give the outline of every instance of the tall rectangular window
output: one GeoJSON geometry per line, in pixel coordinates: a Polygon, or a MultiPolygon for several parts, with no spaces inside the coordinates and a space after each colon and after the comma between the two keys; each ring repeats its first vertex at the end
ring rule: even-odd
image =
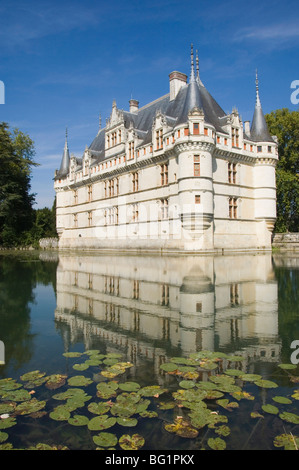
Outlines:
{"type": "Polygon", "coordinates": [[[132,172],[132,188],[133,192],[139,191],[138,190],[139,185],[138,176],[138,172],[134,172],[133,174],[132,172]]]}
{"type": "Polygon", "coordinates": [[[134,158],[134,151],[135,153],[134,145],[134,141],[130,142],[129,143],[129,153],[128,158],[129,160],[134,158]]]}
{"type": "Polygon", "coordinates": [[[161,167],[161,185],[163,186],[168,184],[168,164],[162,164],[161,167]]]}
{"type": "Polygon", "coordinates": [[[156,148],[158,149],[162,149],[163,147],[163,129],[159,129],[161,130],[156,131],[156,148]]]}
{"type": "Polygon", "coordinates": [[[228,182],[231,183],[235,184],[236,182],[236,172],[237,174],[236,168],[236,164],[234,163],[228,162],[228,182]]]}
{"type": "Polygon", "coordinates": [[[199,177],[200,175],[200,156],[198,155],[194,155],[193,159],[194,167],[194,176],[199,177]]]}
{"type": "Polygon", "coordinates": [[[199,135],[199,123],[193,123],[193,134],[195,135],[199,135]]]}
{"type": "Polygon", "coordinates": [[[92,211],[89,211],[88,214],[88,225],[89,227],[92,226],[92,211]]]}
{"type": "Polygon", "coordinates": [[[160,202],[161,219],[167,219],[168,217],[168,199],[162,199],[160,202]]]}
{"type": "Polygon", "coordinates": [[[237,128],[232,127],[232,146],[235,147],[239,147],[239,129],[237,128]]]}
{"type": "Polygon", "coordinates": [[[236,219],[237,217],[237,198],[235,197],[230,197],[229,200],[229,218],[232,219],[236,219]]]}

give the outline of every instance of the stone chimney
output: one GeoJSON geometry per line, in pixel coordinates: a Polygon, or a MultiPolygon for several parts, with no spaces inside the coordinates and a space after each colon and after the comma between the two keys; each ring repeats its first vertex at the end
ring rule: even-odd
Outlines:
{"type": "Polygon", "coordinates": [[[250,121],[245,121],[244,124],[244,129],[245,133],[249,138],[250,136],[250,121]]]}
{"type": "Polygon", "coordinates": [[[187,75],[183,73],[176,71],[172,71],[169,76],[170,86],[170,101],[174,100],[182,86],[186,85],[187,81],[187,75]]]}
{"type": "Polygon", "coordinates": [[[129,101],[130,107],[130,113],[137,113],[138,111],[139,105],[139,101],[134,99],[132,99],[129,101]]]}

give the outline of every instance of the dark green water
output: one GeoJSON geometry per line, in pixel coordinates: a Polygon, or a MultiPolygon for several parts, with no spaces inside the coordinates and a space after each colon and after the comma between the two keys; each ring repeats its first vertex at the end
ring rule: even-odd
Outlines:
{"type": "MultiPolygon", "coordinates": [[[[291,343],[299,338],[299,257],[283,255],[187,256],[174,257],[56,254],[42,253],[0,254],[0,338],[5,346],[5,364],[0,366],[0,379],[11,377],[17,380],[22,374],[35,370],[44,371],[47,375],[60,373],[69,376],[82,374],[73,369],[74,360],[62,355],[68,351],[98,350],[103,354],[122,354],[122,360],[134,364],[120,380],[138,382],[141,386],[158,384],[172,391],[181,379],[165,374],[159,366],[174,357],[187,357],[193,353],[207,350],[243,356],[245,360],[236,366],[248,373],[260,374],[265,379],[274,381],[279,386],[273,390],[258,387],[250,382],[245,389],[254,396],[254,401],[240,400],[238,410],[223,412],[229,417],[230,435],[224,438],[228,449],[274,449],[273,440],[277,435],[287,432],[299,436],[298,425],[281,420],[279,416],[262,412],[261,405],[273,403],[273,396],[289,397],[299,388],[299,384],[290,380],[290,376],[299,376],[299,366],[290,373],[277,366],[282,363],[291,363],[291,343]],[[251,411],[259,411],[264,418],[253,419],[250,415],[251,411]]],[[[46,416],[38,420],[30,417],[18,416],[18,424],[6,430],[15,448],[23,448],[40,442],[66,445],[72,449],[92,449],[96,447],[86,429],[55,421],[46,416]]],[[[196,449],[207,448],[207,438],[216,436],[211,429],[201,429],[196,439],[182,438],[165,431],[165,423],[172,423],[176,415],[184,413],[182,409],[160,413],[157,418],[140,419],[136,428],[124,428],[126,432],[137,432],[145,437],[145,449],[165,450],[170,449],[196,449]]],[[[36,389],[34,396],[39,399],[48,399],[47,411],[52,407],[49,392],[42,387],[36,389]]],[[[298,400],[291,398],[291,405],[279,405],[279,410],[299,414],[298,400]]],[[[100,373],[100,367],[93,367],[85,374],[94,379],[100,373]]],[[[121,436],[121,429],[107,430],[121,436]]],[[[217,405],[213,401],[209,405],[217,411],[217,405]]]]}

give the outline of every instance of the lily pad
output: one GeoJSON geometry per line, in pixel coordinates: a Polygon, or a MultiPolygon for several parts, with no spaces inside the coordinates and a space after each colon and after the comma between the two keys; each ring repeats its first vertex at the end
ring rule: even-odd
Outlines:
{"type": "Polygon", "coordinates": [[[83,371],[88,369],[89,367],[89,365],[85,363],[79,364],[74,364],[73,367],[74,370],[83,371]]]}
{"type": "Polygon", "coordinates": [[[196,438],[198,435],[198,430],[193,427],[190,423],[182,418],[176,418],[173,424],[165,424],[164,429],[169,432],[173,433],[181,437],[186,438],[196,438]]]}
{"type": "Polygon", "coordinates": [[[108,383],[102,382],[98,384],[97,383],[96,389],[97,387],[97,396],[104,399],[108,399],[112,397],[116,396],[116,391],[118,387],[118,385],[112,382],[108,383]]]}
{"type": "Polygon", "coordinates": [[[93,414],[100,415],[105,414],[110,410],[110,406],[108,403],[102,402],[97,403],[93,402],[88,405],[88,411],[93,414]]]}
{"type": "Polygon", "coordinates": [[[24,386],[13,379],[11,378],[0,379],[0,395],[2,395],[1,391],[17,390],[18,389],[24,386]]]}
{"type": "Polygon", "coordinates": [[[208,441],[208,445],[211,449],[216,450],[225,450],[226,448],[226,444],[224,440],[220,438],[209,438],[208,441]]]}
{"type": "Polygon", "coordinates": [[[195,382],[188,380],[182,380],[179,384],[180,387],[186,389],[190,389],[195,387],[195,382]]]}
{"type": "Polygon", "coordinates": [[[284,413],[279,414],[279,417],[283,420],[290,423],[295,424],[299,424],[299,416],[293,413],[286,412],[282,412],[284,413]]]}
{"type": "Polygon", "coordinates": [[[12,427],[17,424],[16,419],[13,417],[8,417],[4,419],[0,419],[0,430],[3,429],[8,429],[8,428],[12,427]]]}
{"type": "Polygon", "coordinates": [[[276,406],[268,404],[264,404],[266,405],[262,405],[262,407],[263,411],[270,414],[274,414],[275,415],[279,413],[279,409],[276,406]]]}
{"type": "Polygon", "coordinates": [[[68,411],[68,409],[62,405],[58,406],[53,410],[53,411],[49,413],[50,418],[56,421],[68,421],[68,420],[70,417],[70,411],[68,411]]]}
{"type": "Polygon", "coordinates": [[[231,402],[227,399],[220,399],[216,401],[217,404],[222,407],[229,411],[230,411],[235,408],[238,408],[239,406],[240,405],[236,402],[231,402]]]}
{"type": "Polygon", "coordinates": [[[169,362],[168,363],[164,363],[160,365],[160,369],[166,372],[172,372],[178,369],[178,368],[177,364],[169,362]]]}
{"type": "Polygon", "coordinates": [[[292,402],[293,401],[287,398],[288,397],[278,396],[274,396],[272,399],[276,402],[282,404],[291,404],[292,402]]]}
{"type": "Polygon", "coordinates": [[[100,447],[113,447],[117,445],[118,440],[116,435],[111,433],[103,432],[102,432],[97,435],[93,436],[93,440],[96,445],[100,447]]]}
{"type": "Polygon", "coordinates": [[[278,367],[282,368],[280,369],[289,370],[296,369],[297,367],[297,365],[293,364],[278,364],[278,367]]]}
{"type": "Polygon", "coordinates": [[[110,428],[114,426],[116,422],[116,418],[114,417],[110,417],[107,415],[102,415],[92,418],[88,423],[88,429],[92,431],[99,431],[110,428]]]}
{"type": "Polygon", "coordinates": [[[74,416],[68,419],[68,423],[74,426],[83,426],[88,425],[89,420],[86,416],[80,415],[74,415],[74,416]]]}
{"type": "Polygon", "coordinates": [[[47,389],[53,390],[57,389],[65,385],[67,376],[66,375],[58,374],[53,374],[48,377],[46,382],[45,385],[47,389]]]}
{"type": "Polygon", "coordinates": [[[69,358],[76,358],[81,357],[83,353],[77,352],[67,352],[62,354],[64,355],[62,356],[69,358]]]}
{"type": "Polygon", "coordinates": [[[84,387],[89,385],[93,382],[92,379],[86,377],[82,375],[77,375],[79,376],[74,376],[68,379],[68,384],[71,386],[78,387],[82,386],[84,387]]]}
{"type": "Polygon", "coordinates": [[[254,382],[261,379],[262,377],[261,375],[257,374],[244,374],[239,377],[244,381],[253,382],[254,382]]]}
{"type": "Polygon", "coordinates": [[[9,435],[5,432],[0,432],[0,443],[2,443],[6,441],[8,439],[9,435]]]}
{"type": "Polygon", "coordinates": [[[119,442],[120,447],[125,450],[138,450],[143,447],[145,443],[145,439],[140,435],[139,434],[135,434],[131,435],[125,434],[120,437],[119,442]]]}
{"type": "Polygon", "coordinates": [[[276,436],[273,442],[274,446],[277,447],[284,447],[285,450],[298,450],[299,446],[299,437],[295,436],[292,434],[285,434],[287,433],[276,436]]]}
{"type": "Polygon", "coordinates": [[[244,372],[240,370],[236,369],[228,369],[223,372],[227,375],[234,376],[240,376],[244,375],[244,372]]]}
{"type": "Polygon", "coordinates": [[[124,390],[122,391],[127,391],[131,392],[132,391],[136,391],[140,389],[140,385],[138,383],[134,382],[127,382],[119,384],[119,389],[124,390]]]}
{"type": "Polygon", "coordinates": [[[277,384],[272,381],[263,379],[261,379],[255,382],[253,383],[259,387],[264,388],[277,388],[278,386],[277,384]]]}
{"type": "Polygon", "coordinates": [[[130,418],[122,417],[118,417],[117,419],[117,423],[122,426],[127,427],[135,427],[137,425],[138,421],[136,418],[130,418]]]}
{"type": "Polygon", "coordinates": [[[17,389],[19,390],[13,390],[5,392],[2,396],[3,399],[7,401],[23,402],[24,401],[31,400],[32,397],[30,393],[26,390],[22,389],[17,389]]]}
{"type": "Polygon", "coordinates": [[[23,403],[18,404],[15,410],[15,413],[22,415],[24,415],[34,413],[41,410],[41,409],[45,408],[46,404],[46,401],[39,401],[35,398],[31,399],[33,400],[23,402],[23,403]]]}
{"type": "Polygon", "coordinates": [[[41,378],[45,376],[46,374],[45,372],[41,372],[38,370],[34,370],[36,371],[33,371],[23,374],[20,378],[22,381],[27,382],[33,381],[41,378]]]}
{"type": "Polygon", "coordinates": [[[152,386],[147,386],[140,389],[139,392],[142,396],[149,397],[159,396],[160,395],[167,392],[167,389],[165,389],[161,387],[158,385],[154,385],[152,386]]]}

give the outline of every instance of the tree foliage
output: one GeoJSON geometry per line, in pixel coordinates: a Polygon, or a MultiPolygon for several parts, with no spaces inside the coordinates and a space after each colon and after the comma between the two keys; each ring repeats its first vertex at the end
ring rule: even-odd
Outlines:
{"type": "Polygon", "coordinates": [[[270,133],[277,136],[278,140],[278,145],[279,159],[276,170],[277,198],[277,219],[275,227],[275,232],[299,232],[299,112],[284,108],[272,112],[265,116],[270,133]]]}
{"type": "Polygon", "coordinates": [[[0,125],[0,227],[0,244],[6,246],[12,246],[18,244],[19,240],[23,232],[31,228],[33,217],[33,205],[35,198],[34,194],[30,193],[31,187],[30,183],[31,171],[32,166],[36,165],[33,159],[35,153],[34,144],[30,137],[17,129],[10,131],[8,125],[2,122],[0,125]]]}

